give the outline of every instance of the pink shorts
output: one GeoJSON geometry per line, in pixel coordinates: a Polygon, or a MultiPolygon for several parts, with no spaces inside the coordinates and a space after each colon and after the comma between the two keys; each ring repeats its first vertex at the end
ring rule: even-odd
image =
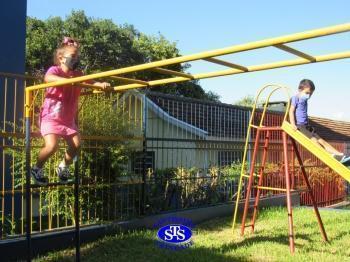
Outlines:
{"type": "Polygon", "coordinates": [[[42,119],[40,124],[41,134],[43,136],[50,134],[56,134],[62,136],[70,136],[74,135],[78,133],[78,129],[76,125],[74,124],[68,125],[59,121],[51,120],[46,120],[42,119]]]}

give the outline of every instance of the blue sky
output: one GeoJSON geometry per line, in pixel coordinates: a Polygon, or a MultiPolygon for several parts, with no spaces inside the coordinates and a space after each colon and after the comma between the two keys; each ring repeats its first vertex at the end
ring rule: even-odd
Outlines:
{"type": "MultiPolygon", "coordinates": [[[[138,1],[134,0],[122,1],[101,0],[97,1],[72,0],[50,1],[28,0],[27,14],[44,20],[51,16],[59,16],[64,17],[73,10],[84,10],[86,15],[98,18],[108,18],[119,24],[127,23],[132,24],[139,30],[148,34],[155,35],[159,32],[169,40],[177,42],[178,47],[183,55],[214,49],[317,28],[350,22],[350,1],[346,0],[321,1],[313,0],[304,1],[300,0],[288,1],[261,0],[240,1],[224,0],[208,1],[182,0],[170,1],[158,0],[138,1]]],[[[281,83],[289,86],[295,93],[299,81],[303,78],[312,79],[316,85],[316,91],[310,102],[309,111],[312,115],[350,121],[350,59],[246,74],[209,79],[199,81],[205,90],[212,90],[220,95],[222,102],[231,103],[249,94],[254,95],[257,89],[268,83],[281,83]]],[[[290,45],[311,54],[317,55],[332,52],[345,51],[350,49],[350,32],[336,37],[310,40],[304,43],[297,43],[290,45]]],[[[224,57],[230,61],[247,65],[276,61],[293,57],[271,48],[267,49],[224,57]]],[[[192,73],[222,69],[203,62],[195,62],[191,69],[192,73]]],[[[283,96],[274,98],[278,100],[283,99],[283,96]]]]}

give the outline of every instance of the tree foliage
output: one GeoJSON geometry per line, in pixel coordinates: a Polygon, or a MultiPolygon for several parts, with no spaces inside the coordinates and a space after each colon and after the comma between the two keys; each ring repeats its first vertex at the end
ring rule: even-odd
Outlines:
{"type": "Polygon", "coordinates": [[[244,97],[237,101],[233,103],[235,105],[249,107],[253,107],[255,102],[255,100],[254,96],[250,95],[248,95],[244,97]]]}
{"type": "MultiPolygon", "coordinates": [[[[99,72],[164,59],[180,56],[176,43],[168,41],[163,35],[151,36],[142,33],[129,24],[118,25],[109,19],[98,19],[87,17],[83,11],[71,11],[73,12],[64,19],[57,17],[51,17],[44,21],[36,18],[30,17],[27,18],[26,53],[26,71],[30,74],[42,76],[45,71],[53,62],[53,53],[64,36],[70,36],[78,39],[81,44],[81,65],[83,70],[87,73],[99,72]]],[[[206,92],[199,84],[197,80],[183,83],[171,84],[166,86],[156,87],[154,89],[161,92],[202,99],[215,101],[219,101],[219,96],[212,92],[206,92]]],[[[151,71],[144,72],[131,75],[144,80],[151,80],[156,78],[165,78],[169,76],[159,74],[151,71]]],[[[167,68],[170,69],[185,72],[189,67],[188,63],[184,65],[175,65],[167,68]]]]}

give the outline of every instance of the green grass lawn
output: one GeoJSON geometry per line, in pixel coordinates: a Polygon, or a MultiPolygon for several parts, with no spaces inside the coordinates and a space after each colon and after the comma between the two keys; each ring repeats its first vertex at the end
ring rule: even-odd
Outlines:
{"type": "MultiPolygon", "coordinates": [[[[231,225],[231,217],[214,219],[196,226],[193,237],[194,245],[188,249],[180,251],[173,251],[160,249],[155,245],[156,231],[148,230],[131,232],[117,235],[112,237],[106,237],[93,243],[82,246],[82,261],[212,261],[330,261],[350,261],[350,211],[334,211],[322,210],[321,213],[329,239],[329,243],[323,243],[319,230],[317,222],[312,209],[300,208],[295,208],[293,212],[296,237],[296,251],[293,257],[289,252],[287,212],[284,208],[261,210],[256,226],[256,231],[252,235],[248,227],[244,237],[240,237],[238,227],[232,234],[231,225]]],[[[44,257],[38,258],[34,261],[74,261],[74,249],[51,253],[44,257]]]]}

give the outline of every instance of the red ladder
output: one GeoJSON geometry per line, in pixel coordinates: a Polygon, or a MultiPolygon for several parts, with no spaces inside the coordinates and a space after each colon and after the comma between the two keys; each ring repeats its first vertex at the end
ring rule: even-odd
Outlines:
{"type": "MultiPolygon", "coordinates": [[[[246,197],[245,201],[241,227],[241,235],[243,236],[246,227],[251,227],[253,232],[254,232],[260,198],[261,190],[269,190],[286,192],[287,207],[289,227],[289,244],[291,253],[295,252],[293,221],[292,211],[291,194],[292,191],[290,183],[290,176],[288,158],[288,135],[279,127],[256,127],[256,136],[251,162],[249,176],[244,175],[244,177],[248,178],[248,186],[246,190],[246,197]],[[283,140],[283,159],[286,188],[281,188],[263,187],[263,181],[264,172],[267,156],[271,132],[281,132],[283,140]],[[265,134],[262,158],[258,175],[258,182],[257,186],[253,186],[254,176],[255,176],[254,171],[256,167],[257,157],[259,151],[260,137],[265,131],[265,134]],[[247,225],[246,223],[249,207],[250,197],[252,188],[256,188],[257,192],[254,200],[253,213],[251,223],[247,225]]],[[[299,150],[294,139],[290,138],[291,140],[292,147],[294,151],[307,187],[307,191],[310,196],[324,242],[328,240],[320,214],[306,173],[299,150]]]]}

